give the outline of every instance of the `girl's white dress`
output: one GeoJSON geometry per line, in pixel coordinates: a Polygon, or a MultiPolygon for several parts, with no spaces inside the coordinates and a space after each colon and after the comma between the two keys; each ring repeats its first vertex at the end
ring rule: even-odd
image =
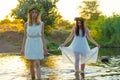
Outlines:
{"type": "Polygon", "coordinates": [[[74,56],[76,53],[79,53],[78,57],[79,55],[80,57],[80,61],[79,61],[81,64],[86,63],[95,63],[97,59],[98,53],[98,49],[99,51],[98,47],[96,47],[92,49],[90,49],[90,48],[87,41],[86,37],[86,33],[85,36],[82,37],[82,30],[79,30],[79,36],[77,36],[75,35],[73,40],[71,44],[69,45],[71,46],[65,47],[60,47],[61,52],[62,50],[62,55],[65,62],[67,61],[68,63],[68,61],[72,63],[74,63],[74,59],[75,61],[74,56]]]}
{"type": "Polygon", "coordinates": [[[25,58],[27,59],[34,60],[43,59],[44,58],[43,51],[42,36],[41,38],[42,34],[42,28],[43,22],[42,22],[38,25],[33,25],[31,26],[27,25],[27,31],[26,29],[27,33],[27,37],[25,45],[25,58]]]}

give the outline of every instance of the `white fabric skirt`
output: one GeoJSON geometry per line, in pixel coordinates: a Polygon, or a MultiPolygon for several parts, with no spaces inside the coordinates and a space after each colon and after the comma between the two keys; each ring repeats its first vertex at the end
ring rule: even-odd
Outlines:
{"type": "MultiPolygon", "coordinates": [[[[96,47],[91,49],[85,53],[79,53],[78,57],[79,55],[80,57],[80,62],[79,60],[80,64],[84,64],[88,63],[86,64],[92,63],[96,63],[98,55],[98,51],[99,49],[100,48],[96,47]]],[[[73,50],[71,47],[59,47],[60,51],[61,49],[63,60],[63,62],[69,62],[73,64],[74,64],[75,60],[74,58],[76,57],[73,55],[77,53],[74,51],[73,50]]]]}
{"type": "Polygon", "coordinates": [[[37,37],[33,38],[28,37],[26,40],[25,49],[25,58],[27,59],[34,60],[43,59],[44,57],[43,50],[43,46],[41,37],[37,37]]]}

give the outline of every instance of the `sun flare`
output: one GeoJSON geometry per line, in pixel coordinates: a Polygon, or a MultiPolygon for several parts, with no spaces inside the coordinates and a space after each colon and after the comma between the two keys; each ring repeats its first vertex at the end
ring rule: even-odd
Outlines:
{"type": "Polygon", "coordinates": [[[4,19],[6,16],[6,15],[10,15],[9,14],[11,10],[11,9],[15,8],[18,3],[17,0],[0,0],[0,11],[1,9],[0,14],[0,20],[4,19]]]}

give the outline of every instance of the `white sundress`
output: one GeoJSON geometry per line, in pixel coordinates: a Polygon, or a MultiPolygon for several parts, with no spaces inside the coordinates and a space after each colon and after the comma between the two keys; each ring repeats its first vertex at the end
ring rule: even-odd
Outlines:
{"type": "Polygon", "coordinates": [[[44,58],[43,51],[43,47],[41,35],[42,35],[42,28],[43,22],[42,22],[38,25],[33,25],[31,26],[27,25],[27,31],[26,29],[27,33],[27,37],[25,45],[25,58],[31,60],[36,60],[43,59],[44,58]]]}
{"type": "Polygon", "coordinates": [[[79,36],[77,36],[75,35],[73,40],[71,44],[69,45],[71,46],[65,47],[60,47],[61,53],[62,51],[63,60],[64,62],[68,62],[68,61],[74,64],[75,60],[74,58],[74,54],[79,53],[78,57],[79,55],[80,57],[80,61],[78,61],[82,64],[87,63],[95,63],[97,59],[98,53],[98,49],[99,51],[98,47],[96,47],[92,49],[90,49],[90,48],[87,41],[86,37],[86,33],[85,36],[82,37],[82,31],[80,28],[79,32],[79,36]]]}

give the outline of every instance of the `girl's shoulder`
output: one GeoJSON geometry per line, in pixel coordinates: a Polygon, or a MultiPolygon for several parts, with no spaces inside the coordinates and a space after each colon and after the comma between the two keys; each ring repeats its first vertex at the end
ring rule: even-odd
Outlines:
{"type": "Polygon", "coordinates": [[[42,22],[41,20],[40,23],[44,24],[43,20],[42,22]]]}
{"type": "Polygon", "coordinates": [[[25,28],[27,28],[28,24],[28,22],[25,22],[24,25],[25,28]]]}
{"type": "Polygon", "coordinates": [[[24,25],[28,25],[28,22],[25,22],[24,25]]]}
{"type": "Polygon", "coordinates": [[[43,21],[42,21],[40,21],[40,25],[42,25],[43,27],[44,23],[43,21]]]}
{"type": "Polygon", "coordinates": [[[85,30],[88,31],[89,31],[89,29],[86,25],[85,27],[85,30]]]}
{"type": "Polygon", "coordinates": [[[90,31],[88,27],[85,27],[85,32],[87,33],[91,32],[90,31]]]}

